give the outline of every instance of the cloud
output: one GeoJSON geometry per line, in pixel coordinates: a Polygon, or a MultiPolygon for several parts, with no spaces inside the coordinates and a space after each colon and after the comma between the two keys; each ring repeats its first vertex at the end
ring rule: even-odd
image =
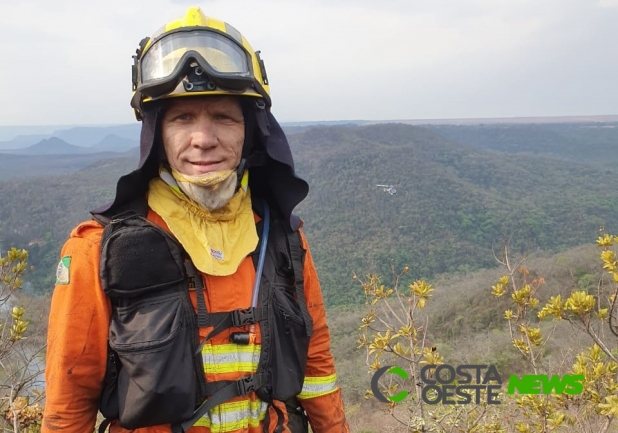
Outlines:
{"type": "MultiPolygon", "coordinates": [[[[201,6],[205,13],[233,24],[262,55],[269,75],[275,114],[282,120],[309,120],[527,116],[532,115],[606,114],[617,113],[618,87],[614,84],[618,62],[611,54],[618,51],[615,28],[618,0],[450,0],[393,0],[378,2],[371,0],[266,0],[262,1],[238,0],[234,2],[211,1],[201,6]]],[[[99,123],[124,123],[134,121],[129,103],[131,58],[140,39],[185,13],[189,0],[109,0],[103,2],[25,0],[10,5],[0,4],[0,36],[4,42],[3,51],[13,67],[0,69],[0,81],[7,83],[1,95],[0,124],[99,123]]]]}
{"type": "Polygon", "coordinates": [[[599,0],[597,4],[599,7],[604,8],[618,8],[618,0],[599,0]]]}

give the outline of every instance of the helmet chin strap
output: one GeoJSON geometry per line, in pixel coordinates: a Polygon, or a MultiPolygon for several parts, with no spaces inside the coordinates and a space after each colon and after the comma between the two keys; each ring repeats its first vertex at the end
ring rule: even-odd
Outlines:
{"type": "Polygon", "coordinates": [[[240,162],[236,170],[237,178],[236,186],[234,192],[236,193],[240,189],[243,175],[245,168],[246,164],[246,160],[245,158],[241,158],[240,162]]]}

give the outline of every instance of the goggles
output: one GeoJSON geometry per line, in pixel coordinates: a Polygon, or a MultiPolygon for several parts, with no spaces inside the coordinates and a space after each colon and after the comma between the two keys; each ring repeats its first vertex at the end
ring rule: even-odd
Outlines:
{"type": "Polygon", "coordinates": [[[213,30],[201,28],[187,30],[180,30],[167,33],[154,41],[145,51],[139,60],[135,60],[138,69],[135,89],[145,97],[156,99],[172,93],[184,78],[189,77],[183,83],[186,91],[210,91],[216,88],[233,92],[242,92],[255,86],[255,79],[252,68],[251,57],[244,47],[231,37],[213,30]]]}

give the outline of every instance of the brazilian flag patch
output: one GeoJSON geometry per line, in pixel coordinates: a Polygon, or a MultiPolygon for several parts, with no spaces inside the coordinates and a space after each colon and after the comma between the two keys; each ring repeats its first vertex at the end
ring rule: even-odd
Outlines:
{"type": "Polygon", "coordinates": [[[70,279],[69,275],[69,270],[70,266],[71,258],[70,256],[64,256],[60,261],[57,268],[56,275],[56,285],[64,285],[69,284],[70,279]]]}

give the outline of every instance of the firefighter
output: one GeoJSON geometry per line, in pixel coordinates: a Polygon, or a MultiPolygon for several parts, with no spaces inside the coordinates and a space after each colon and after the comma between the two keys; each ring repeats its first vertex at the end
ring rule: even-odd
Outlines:
{"type": "Polygon", "coordinates": [[[271,100],[264,62],[237,29],[191,6],[183,18],[170,22],[154,35],[141,41],[134,57],[132,106],[142,125],[138,169],[118,179],[114,201],[90,212],[93,218],[76,226],[62,248],[51,305],[46,363],[46,403],[41,432],[92,433],[100,410],[104,418],[99,431],[152,433],[307,432],[309,423],[314,433],[349,432],[338,385],[319,281],[300,220],[291,210],[307,196],[308,183],[296,176],[287,138],[271,112],[271,100]]]}

